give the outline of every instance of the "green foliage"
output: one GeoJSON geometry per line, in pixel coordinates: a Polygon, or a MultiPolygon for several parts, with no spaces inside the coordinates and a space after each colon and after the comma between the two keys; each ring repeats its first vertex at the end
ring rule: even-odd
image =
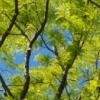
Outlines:
{"type": "MultiPolygon", "coordinates": [[[[99,79],[100,71],[100,64],[96,65],[97,55],[98,51],[100,51],[100,8],[95,5],[91,2],[87,3],[87,0],[50,0],[49,13],[48,17],[48,21],[44,30],[43,31],[43,35],[44,41],[39,37],[37,41],[33,45],[32,51],[34,52],[39,49],[44,49],[44,48],[53,53],[53,56],[49,54],[45,54],[45,50],[43,54],[37,53],[33,59],[41,65],[38,67],[36,66],[31,68],[29,73],[31,78],[30,85],[28,92],[26,96],[25,100],[53,100],[55,97],[60,83],[64,74],[64,68],[68,68],[68,64],[76,53],[78,54],[73,64],[68,73],[67,81],[68,83],[66,88],[65,86],[62,96],[61,100],[80,100],[77,98],[81,97],[84,100],[99,100],[100,98],[98,95],[99,93],[97,89],[100,87],[100,77],[99,79]],[[84,44],[81,50],[79,48],[84,41],[84,44]],[[83,81],[87,81],[80,84],[78,84],[83,81]]],[[[23,72],[24,63],[18,65],[14,63],[14,53],[25,53],[29,40],[24,36],[27,35],[29,39],[30,39],[36,35],[34,34],[41,25],[44,18],[44,14],[45,0],[19,0],[19,14],[15,24],[9,35],[6,39],[3,45],[0,49],[0,61],[2,61],[6,64],[8,68],[19,71],[23,72]],[[15,25],[17,24],[20,28],[20,29],[15,25]]],[[[11,21],[12,17],[14,13],[14,2],[11,0],[0,0],[0,39],[9,25],[11,21]]],[[[21,91],[23,87],[25,81],[23,78],[23,74],[17,75],[16,73],[13,77],[9,77],[11,86],[8,86],[14,95],[16,100],[18,100],[21,91]]],[[[0,95],[0,100],[2,97],[6,100],[11,100],[10,96],[5,97],[0,95]]],[[[100,0],[91,0],[99,4],[100,4],[100,0]]],[[[98,60],[99,62],[100,55],[99,56],[98,60]]],[[[1,88],[1,83],[0,86],[1,88]]]]}
{"type": "Polygon", "coordinates": [[[48,66],[49,62],[50,64],[50,58],[52,58],[48,55],[36,55],[35,60],[40,63],[44,65],[44,66],[48,66]]]}

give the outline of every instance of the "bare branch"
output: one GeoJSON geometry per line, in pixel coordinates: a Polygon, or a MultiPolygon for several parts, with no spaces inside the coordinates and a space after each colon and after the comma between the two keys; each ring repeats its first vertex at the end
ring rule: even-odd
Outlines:
{"type": "Polygon", "coordinates": [[[53,50],[48,46],[43,37],[43,34],[41,34],[41,38],[47,50],[48,50],[55,55],[57,59],[59,64],[63,71],[64,71],[64,67],[62,63],[58,54],[58,51],[56,46],[54,46],[55,50],[53,50]]]}
{"type": "MultiPolygon", "coordinates": [[[[21,33],[20,35],[22,35],[29,41],[30,41],[29,37],[25,34],[25,32],[17,23],[16,21],[15,23],[14,23],[16,27],[21,33]]],[[[5,13],[3,14],[11,21],[10,17],[5,13]]],[[[14,35],[14,34],[13,33],[13,35],[14,35]]],[[[17,33],[17,35],[18,35],[18,34],[17,33]]]]}
{"type": "Polygon", "coordinates": [[[67,80],[68,74],[68,73],[70,69],[73,65],[76,59],[79,54],[80,51],[83,46],[84,42],[84,38],[81,36],[79,41],[77,41],[77,45],[75,45],[76,49],[72,51],[71,55],[71,59],[67,62],[65,70],[60,84],[58,88],[58,93],[57,91],[56,98],[58,100],[60,100],[62,93],[65,87],[68,83],[67,84],[68,78],[67,80]],[[82,40],[83,38],[83,42],[82,40]]]}
{"type": "Polygon", "coordinates": [[[92,0],[88,0],[88,4],[90,2],[92,4],[99,8],[100,8],[100,5],[96,3],[96,2],[92,0]]]}
{"type": "Polygon", "coordinates": [[[55,55],[55,52],[48,46],[43,37],[43,34],[40,35],[43,42],[46,48],[47,49],[52,53],[55,55]]]}
{"type": "Polygon", "coordinates": [[[15,13],[13,17],[9,26],[5,32],[5,34],[4,32],[0,40],[0,48],[1,48],[5,40],[10,33],[10,32],[12,29],[17,18],[18,14],[18,0],[15,0],[15,13]]]}
{"type": "MultiPolygon", "coordinates": [[[[2,36],[0,40],[0,48],[1,48],[5,40],[10,33],[11,29],[12,29],[15,22],[17,18],[18,14],[18,0],[15,0],[15,13],[10,24],[8,28],[2,36]]],[[[6,84],[1,74],[0,75],[0,79],[2,86],[4,89],[9,95],[9,96],[14,97],[10,90],[6,84]]]]}
{"type": "Polygon", "coordinates": [[[26,56],[25,67],[25,82],[22,90],[20,96],[19,100],[23,100],[25,97],[28,91],[30,82],[29,68],[29,63],[32,50],[32,47],[34,43],[37,39],[38,37],[44,29],[45,25],[47,21],[48,16],[48,12],[49,0],[46,0],[46,4],[45,11],[44,19],[42,23],[40,28],[39,28],[35,34],[35,35],[31,40],[28,45],[28,48],[26,52],[26,56]]]}
{"type": "Polygon", "coordinates": [[[7,92],[10,97],[14,97],[10,90],[6,84],[1,74],[0,75],[0,79],[2,86],[6,92],[7,92]]]}

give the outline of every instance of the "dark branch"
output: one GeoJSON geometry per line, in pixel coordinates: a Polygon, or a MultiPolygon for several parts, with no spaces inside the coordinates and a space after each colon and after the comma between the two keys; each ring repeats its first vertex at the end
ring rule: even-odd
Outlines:
{"type": "MultiPolygon", "coordinates": [[[[21,27],[15,22],[16,23],[14,23],[16,27],[21,33],[20,35],[22,35],[29,41],[30,41],[29,37],[25,34],[25,30],[24,32],[21,27]]],[[[3,14],[11,21],[10,17],[5,13],[3,14]]],[[[13,33],[13,35],[14,35],[14,34],[13,33]]],[[[18,34],[17,33],[17,35],[18,35],[18,34]]]]}
{"type": "Polygon", "coordinates": [[[43,37],[43,34],[40,35],[43,42],[46,48],[47,49],[52,53],[55,55],[55,52],[48,46],[43,37]]]}
{"type": "Polygon", "coordinates": [[[56,95],[56,99],[59,100],[60,100],[62,94],[65,87],[68,83],[67,84],[68,78],[67,80],[68,73],[70,69],[73,65],[76,59],[80,52],[82,47],[83,47],[84,41],[84,40],[83,36],[80,36],[80,40],[78,42],[77,40],[77,45],[75,45],[75,47],[76,49],[72,51],[70,60],[67,62],[65,70],[63,75],[62,80],[58,88],[58,91],[56,95]]]}
{"type": "Polygon", "coordinates": [[[92,0],[88,0],[88,4],[90,2],[92,4],[99,8],[100,8],[100,5],[96,3],[96,2],[92,0]]]}
{"type": "Polygon", "coordinates": [[[13,17],[9,26],[5,32],[5,34],[4,32],[0,40],[0,48],[1,48],[5,40],[10,33],[10,32],[12,29],[17,18],[18,14],[18,0],[15,0],[15,13],[13,17]]]}
{"type": "Polygon", "coordinates": [[[10,90],[6,84],[1,74],[0,75],[0,79],[2,86],[6,92],[7,92],[10,97],[14,97],[10,90]]]}
{"type": "Polygon", "coordinates": [[[30,45],[31,49],[32,47],[33,43],[36,41],[38,37],[44,29],[45,25],[47,21],[48,15],[48,10],[49,0],[47,0],[46,3],[46,8],[44,9],[46,9],[45,13],[44,20],[41,24],[41,26],[35,34],[35,35],[32,39],[30,45]]]}
{"type": "Polygon", "coordinates": [[[43,31],[48,18],[48,12],[49,0],[46,0],[46,4],[45,11],[44,20],[41,25],[41,26],[35,34],[35,35],[31,40],[28,45],[28,48],[26,52],[26,56],[25,67],[25,82],[22,90],[20,96],[19,100],[23,100],[25,97],[28,91],[30,82],[29,68],[29,63],[32,50],[32,47],[34,43],[37,39],[38,37],[42,32],[43,31]]]}
{"type": "MultiPolygon", "coordinates": [[[[11,29],[12,29],[15,22],[17,18],[18,14],[18,0],[15,0],[15,13],[8,28],[2,36],[0,40],[0,48],[1,48],[5,40],[10,33],[11,29]]],[[[6,84],[1,74],[0,75],[0,79],[2,86],[6,92],[7,92],[9,96],[13,97],[13,96],[10,90],[6,84]]]]}
{"type": "Polygon", "coordinates": [[[41,34],[41,38],[47,50],[48,50],[56,56],[59,64],[61,66],[62,70],[64,70],[64,66],[63,66],[59,56],[58,53],[57,47],[55,45],[54,48],[56,49],[53,50],[48,46],[43,37],[43,34],[41,34]]]}

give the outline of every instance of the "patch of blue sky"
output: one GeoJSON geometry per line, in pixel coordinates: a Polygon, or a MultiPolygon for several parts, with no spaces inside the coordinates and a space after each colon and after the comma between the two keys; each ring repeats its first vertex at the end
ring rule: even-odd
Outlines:
{"type": "Polygon", "coordinates": [[[12,69],[8,68],[7,67],[5,63],[4,62],[0,62],[0,73],[3,77],[6,83],[9,83],[9,81],[11,78],[13,76],[17,74],[20,74],[19,71],[16,71],[12,69]]]}
{"type": "Polygon", "coordinates": [[[77,86],[80,90],[81,89],[86,85],[88,81],[85,77],[81,76],[80,75],[79,81],[77,82],[77,86]]]}
{"type": "MultiPolygon", "coordinates": [[[[36,55],[47,55],[54,56],[53,53],[52,53],[48,50],[46,48],[40,47],[37,49],[32,51],[32,53],[30,59],[30,65],[29,63],[30,68],[37,67],[40,65],[35,59],[34,59],[36,55]]],[[[17,53],[15,54],[14,55],[14,64],[20,64],[24,63],[25,59],[25,53],[17,53]]]]}
{"type": "Polygon", "coordinates": [[[59,32],[64,33],[65,38],[68,40],[67,42],[69,45],[72,41],[71,31],[70,33],[68,30],[64,30],[62,29],[58,26],[54,26],[53,29],[57,30],[59,32]]]}

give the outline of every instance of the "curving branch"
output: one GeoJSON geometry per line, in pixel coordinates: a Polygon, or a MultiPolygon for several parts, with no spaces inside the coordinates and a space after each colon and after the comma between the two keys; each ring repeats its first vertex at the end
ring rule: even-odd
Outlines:
{"type": "Polygon", "coordinates": [[[57,59],[59,64],[63,71],[64,71],[64,67],[59,56],[58,51],[56,46],[54,46],[54,50],[53,50],[48,46],[43,37],[43,34],[40,35],[46,49],[48,50],[55,55],[57,59]]]}
{"type": "Polygon", "coordinates": [[[10,90],[6,84],[1,74],[0,75],[0,79],[3,89],[4,87],[5,92],[7,92],[9,96],[13,98],[14,97],[10,90]]]}
{"type": "Polygon", "coordinates": [[[39,35],[41,36],[41,39],[46,49],[55,55],[56,55],[54,50],[51,49],[47,44],[44,39],[43,34],[39,35]]]}
{"type": "Polygon", "coordinates": [[[18,0],[15,0],[15,13],[13,17],[9,26],[5,32],[5,34],[4,32],[0,40],[0,48],[1,48],[8,35],[10,34],[10,32],[12,29],[17,18],[18,14],[18,0]]]}
{"type": "MultiPolygon", "coordinates": [[[[29,37],[25,34],[25,32],[17,23],[16,21],[15,23],[14,23],[16,27],[21,33],[22,34],[15,34],[16,35],[22,35],[29,41],[30,41],[29,37]]],[[[4,13],[5,16],[11,21],[11,20],[8,14],[4,13]]],[[[12,35],[11,33],[10,35],[12,35]]],[[[13,35],[14,35],[14,34],[13,34],[13,35]]]]}
{"type": "Polygon", "coordinates": [[[25,59],[26,57],[25,66],[25,82],[22,90],[20,95],[19,100],[23,100],[25,97],[28,91],[30,82],[29,68],[29,63],[32,50],[32,47],[34,43],[37,39],[40,34],[41,34],[44,29],[45,26],[47,22],[48,16],[48,10],[49,4],[49,0],[46,0],[46,4],[45,9],[44,18],[43,22],[42,22],[40,27],[35,34],[35,35],[28,44],[28,48],[27,46],[28,49],[26,51],[26,55],[25,59]]]}
{"type": "Polygon", "coordinates": [[[78,55],[79,55],[80,52],[82,47],[83,47],[84,43],[84,39],[83,36],[81,36],[79,42],[78,40],[76,46],[75,44],[76,49],[72,51],[71,56],[71,57],[67,63],[66,66],[62,79],[60,84],[58,88],[58,93],[57,91],[56,98],[54,99],[60,100],[62,94],[65,87],[68,83],[67,81],[68,81],[67,77],[68,79],[68,73],[70,69],[73,65],[75,61],[76,60],[78,55]]]}
{"type": "MultiPolygon", "coordinates": [[[[1,48],[5,40],[10,33],[11,29],[12,29],[15,22],[17,18],[18,14],[18,0],[15,0],[15,13],[13,17],[9,26],[5,32],[2,36],[0,40],[0,48],[1,48]]],[[[14,97],[10,90],[6,84],[1,74],[0,75],[0,79],[2,86],[6,92],[7,92],[10,97],[14,97]]]]}
{"type": "Polygon", "coordinates": [[[89,2],[99,8],[100,8],[100,5],[96,3],[96,2],[92,0],[88,0],[87,2],[89,3],[89,2]]]}

